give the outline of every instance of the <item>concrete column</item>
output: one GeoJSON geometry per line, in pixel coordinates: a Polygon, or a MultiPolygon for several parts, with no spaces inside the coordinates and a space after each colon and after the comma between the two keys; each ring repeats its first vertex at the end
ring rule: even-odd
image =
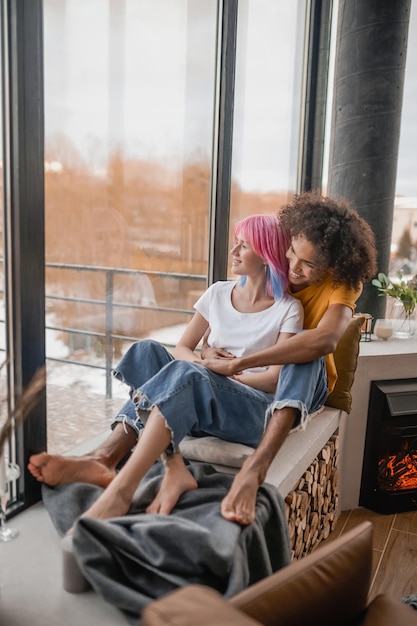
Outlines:
{"type": "MultiPolygon", "coordinates": [[[[362,217],[367,220],[376,235],[379,271],[387,272],[389,261],[399,142],[409,20],[411,0],[339,0],[338,26],[330,148],[328,194],[335,197],[345,197],[350,199],[362,217]]],[[[378,297],[375,287],[367,284],[358,304],[358,311],[371,313],[375,318],[384,316],[384,298],[378,297]]]]}

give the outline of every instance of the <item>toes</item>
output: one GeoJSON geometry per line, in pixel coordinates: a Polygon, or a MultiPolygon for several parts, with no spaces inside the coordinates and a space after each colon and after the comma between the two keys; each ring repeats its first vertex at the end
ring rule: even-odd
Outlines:
{"type": "Polygon", "coordinates": [[[174,507],[174,506],[169,503],[159,502],[160,501],[156,502],[155,502],[148,506],[149,507],[145,510],[149,514],[162,515],[169,515],[174,507]]]}
{"type": "Polygon", "coordinates": [[[33,455],[29,458],[29,463],[35,466],[39,467],[45,464],[49,457],[48,453],[44,452],[41,452],[41,453],[33,455]]]}
{"type": "Polygon", "coordinates": [[[28,464],[28,470],[32,476],[38,480],[38,481],[43,482],[44,480],[43,476],[42,475],[41,470],[38,466],[30,464],[28,464]]]}
{"type": "Polygon", "coordinates": [[[168,505],[170,504],[164,506],[164,505],[159,506],[158,514],[163,515],[169,515],[172,511],[175,505],[168,505]]]}
{"type": "Polygon", "coordinates": [[[230,507],[221,506],[221,513],[223,517],[229,521],[236,521],[236,513],[233,508],[228,508],[230,507]]]}
{"type": "Polygon", "coordinates": [[[249,525],[254,521],[254,517],[252,514],[245,512],[241,513],[236,514],[236,521],[243,525],[249,525]]]}
{"type": "Polygon", "coordinates": [[[223,502],[221,506],[221,514],[227,521],[231,521],[236,522],[243,525],[249,525],[253,522],[255,518],[255,514],[253,510],[245,507],[241,507],[236,503],[232,503],[232,505],[228,505],[227,503],[223,502]]]}

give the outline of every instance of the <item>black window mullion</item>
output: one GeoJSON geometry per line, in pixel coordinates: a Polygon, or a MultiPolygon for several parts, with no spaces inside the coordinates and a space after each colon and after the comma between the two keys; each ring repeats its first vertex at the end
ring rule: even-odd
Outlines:
{"type": "MultiPolygon", "coordinates": [[[[15,406],[37,370],[45,365],[44,201],[44,141],[43,86],[43,19],[42,0],[1,0],[2,90],[3,120],[3,196],[5,235],[5,289],[7,306],[6,315],[6,347],[9,358],[8,389],[11,405],[15,406]]],[[[21,468],[22,476],[19,482],[19,497],[13,513],[40,500],[40,484],[31,477],[26,468],[29,454],[46,448],[46,401],[45,391],[16,434],[16,458],[21,468]]]]}
{"type": "Polygon", "coordinates": [[[238,0],[219,0],[218,7],[218,20],[215,99],[214,106],[214,126],[211,192],[208,280],[209,284],[227,277],[229,234],[230,204],[231,174],[235,80],[237,22],[238,0]]]}
{"type": "Polygon", "coordinates": [[[315,189],[321,189],[322,185],[323,162],[327,95],[330,48],[332,0],[311,0],[307,28],[307,52],[305,78],[305,94],[304,111],[299,182],[299,191],[305,191],[315,189]]]}

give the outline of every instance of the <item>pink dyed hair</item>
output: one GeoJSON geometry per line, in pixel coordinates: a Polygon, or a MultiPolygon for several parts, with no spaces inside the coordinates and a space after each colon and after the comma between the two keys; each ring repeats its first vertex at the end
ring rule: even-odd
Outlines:
{"type": "Polygon", "coordinates": [[[279,219],[276,215],[266,214],[255,214],[241,220],[234,225],[234,238],[236,242],[238,234],[250,243],[255,253],[267,262],[267,281],[266,288],[268,294],[276,299],[281,297],[288,287],[288,261],[286,257],[286,253],[290,246],[290,235],[282,226],[279,219]]]}

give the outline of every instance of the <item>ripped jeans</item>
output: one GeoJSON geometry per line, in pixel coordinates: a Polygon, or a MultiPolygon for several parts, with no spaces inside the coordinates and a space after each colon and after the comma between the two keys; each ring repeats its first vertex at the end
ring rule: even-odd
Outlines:
{"type": "Polygon", "coordinates": [[[197,436],[212,435],[228,441],[257,447],[274,410],[286,406],[297,408],[300,416],[292,430],[305,427],[307,416],[321,408],[327,398],[327,382],[324,358],[304,364],[286,365],[282,367],[275,396],[252,388],[239,382],[215,373],[198,364],[176,359],[160,344],[152,340],[143,340],[135,343],[130,347],[113,372],[114,376],[130,387],[130,397],[114,420],[113,427],[120,422],[128,424],[139,435],[143,425],[142,418],[156,405],[171,431],[173,451],[177,450],[181,441],[186,435],[197,436]]]}

